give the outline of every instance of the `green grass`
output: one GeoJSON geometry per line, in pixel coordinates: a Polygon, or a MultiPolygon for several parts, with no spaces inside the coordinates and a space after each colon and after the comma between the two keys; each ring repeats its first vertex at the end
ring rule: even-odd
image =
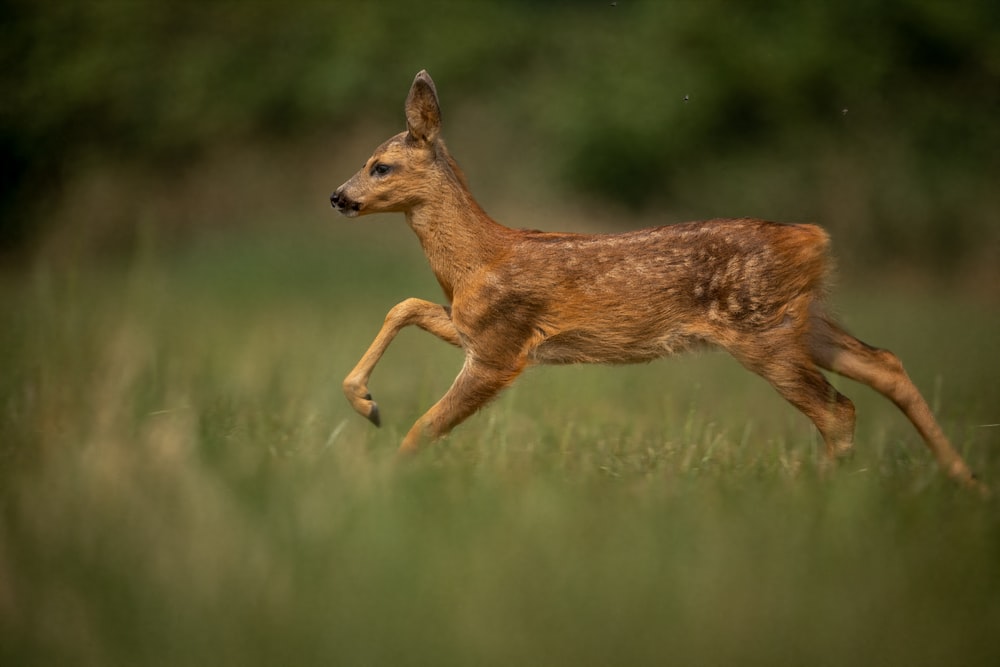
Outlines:
{"type": "MultiPolygon", "coordinates": [[[[349,410],[339,383],[366,346],[389,306],[407,295],[439,298],[416,244],[397,220],[314,229],[220,237],[180,251],[149,254],[123,266],[39,269],[3,278],[0,341],[0,664],[11,665],[95,664],[576,665],[641,664],[988,665],[1000,660],[1000,516],[996,502],[981,502],[944,481],[909,424],[890,404],[863,387],[839,382],[859,406],[858,453],[831,476],[817,473],[817,439],[804,419],[724,355],[710,354],[626,368],[534,368],[506,394],[408,466],[393,466],[390,454],[415,418],[447,388],[461,364],[460,353],[419,331],[404,331],[374,374],[371,387],[384,412],[380,431],[349,410]]],[[[994,348],[1000,336],[998,309],[952,296],[848,288],[836,303],[861,338],[898,352],[958,446],[984,478],[1000,486],[1000,394],[994,348]]]]}

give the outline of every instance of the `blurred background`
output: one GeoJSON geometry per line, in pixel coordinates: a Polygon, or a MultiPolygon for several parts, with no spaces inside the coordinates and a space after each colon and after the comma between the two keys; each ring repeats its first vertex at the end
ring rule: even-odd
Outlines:
{"type": "Polygon", "coordinates": [[[344,401],[340,385],[393,304],[406,297],[442,298],[418,244],[399,216],[340,218],[327,199],[385,138],[404,129],[403,102],[416,71],[427,68],[441,95],[445,136],[485,209],[508,226],[601,232],[719,216],[818,222],[831,231],[842,276],[830,305],[861,338],[898,352],[953,442],[983,479],[1000,489],[1000,386],[995,351],[1000,325],[1000,1],[725,2],[721,0],[226,2],[0,1],[0,665],[551,664],[677,664],[816,665],[996,664],[1000,618],[1000,511],[948,485],[908,422],[875,392],[843,382],[858,407],[858,454],[837,474],[819,479],[815,430],[762,382],[723,354],[623,368],[588,366],[534,371],[410,468],[390,466],[391,453],[418,416],[448,389],[463,354],[416,330],[399,335],[372,378],[384,425],[376,430],[344,401]]]}
{"type": "Polygon", "coordinates": [[[0,261],[11,267],[43,261],[57,266],[131,255],[139,248],[167,250],[203,234],[255,226],[329,223],[328,193],[352,173],[377,143],[403,127],[402,103],[415,71],[426,67],[437,83],[444,111],[445,135],[486,209],[510,226],[608,229],[719,216],[819,222],[833,232],[841,267],[886,277],[930,280],[995,295],[1000,291],[1000,5],[994,2],[919,0],[739,3],[719,0],[420,2],[19,2],[0,8],[0,261]]]}

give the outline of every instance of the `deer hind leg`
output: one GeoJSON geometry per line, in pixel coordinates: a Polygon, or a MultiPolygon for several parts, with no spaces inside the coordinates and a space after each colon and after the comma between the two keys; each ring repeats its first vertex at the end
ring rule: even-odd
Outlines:
{"type": "Polygon", "coordinates": [[[443,436],[486,404],[514,381],[526,366],[526,359],[522,357],[503,364],[486,364],[467,355],[465,364],[447,393],[416,422],[405,437],[398,451],[399,456],[416,453],[423,442],[443,436]]]}
{"type": "Polygon", "coordinates": [[[855,410],[852,402],[831,385],[809,356],[807,351],[799,341],[797,333],[789,328],[787,336],[781,336],[781,340],[772,340],[763,350],[759,345],[759,341],[747,341],[745,346],[730,347],[729,351],[745,366],[768,381],[780,395],[806,415],[814,424],[823,438],[827,459],[832,461],[849,455],[853,450],[855,410]]]}
{"type": "Polygon", "coordinates": [[[399,331],[408,325],[415,325],[456,346],[461,346],[460,337],[452,321],[447,307],[419,299],[410,298],[394,306],[388,313],[382,327],[364,355],[343,382],[343,390],[350,404],[356,411],[376,425],[380,426],[380,413],[377,404],[373,401],[367,385],[373,369],[399,331]]]}
{"type": "Polygon", "coordinates": [[[817,365],[867,385],[891,400],[907,417],[916,428],[941,467],[953,478],[968,485],[979,486],[969,468],[947,439],[926,402],[905,371],[898,357],[889,351],[872,347],[852,336],[822,314],[812,314],[810,321],[809,345],[812,358],[817,365]]]}

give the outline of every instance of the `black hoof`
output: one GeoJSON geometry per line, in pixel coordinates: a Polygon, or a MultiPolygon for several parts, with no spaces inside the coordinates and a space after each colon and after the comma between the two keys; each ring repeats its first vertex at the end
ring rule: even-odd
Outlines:
{"type": "Polygon", "coordinates": [[[370,411],[367,417],[376,427],[380,427],[381,423],[380,414],[377,404],[373,403],[370,411]]]}

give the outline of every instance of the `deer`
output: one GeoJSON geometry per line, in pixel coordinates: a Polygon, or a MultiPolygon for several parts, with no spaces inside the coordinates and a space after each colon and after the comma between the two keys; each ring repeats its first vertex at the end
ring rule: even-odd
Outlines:
{"type": "Polygon", "coordinates": [[[605,234],[565,233],[509,228],[493,220],[473,198],[465,176],[441,137],[441,114],[436,85],[424,69],[415,76],[404,104],[406,129],[378,146],[360,169],[330,195],[331,207],[348,218],[378,213],[401,213],[417,237],[446,300],[446,305],[409,297],[391,308],[369,348],[343,381],[343,392],[354,410],[379,427],[382,415],[367,386],[373,370],[396,335],[405,327],[415,326],[464,351],[464,364],[447,392],[412,425],[396,452],[402,459],[443,436],[486,405],[530,366],[586,363],[625,364],[644,362],[702,347],[722,348],[749,370],[765,379],[780,395],[809,418],[823,439],[823,461],[838,462],[853,453],[856,412],[852,401],[832,386],[822,371],[830,371],[873,388],[894,403],[912,423],[945,474],[962,485],[988,492],[947,438],[896,354],[861,342],[837,323],[824,306],[831,265],[828,234],[817,225],[772,222],[753,218],[717,219],[605,234]]]}

